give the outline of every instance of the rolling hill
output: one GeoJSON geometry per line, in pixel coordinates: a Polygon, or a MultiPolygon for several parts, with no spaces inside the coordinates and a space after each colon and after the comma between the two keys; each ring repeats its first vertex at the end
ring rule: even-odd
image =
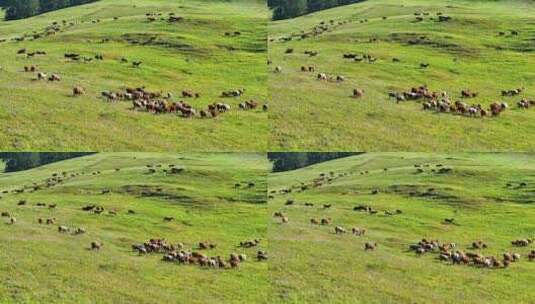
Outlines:
{"type": "Polygon", "coordinates": [[[265,64],[267,48],[265,39],[268,11],[263,1],[183,0],[175,1],[153,0],[103,0],[95,3],[63,9],[17,21],[0,21],[0,140],[0,149],[6,151],[193,151],[258,151],[265,150],[268,130],[267,114],[260,107],[248,110],[239,109],[239,104],[253,99],[262,106],[267,98],[265,64]],[[126,88],[143,88],[147,91],[164,96],[171,92],[169,103],[183,100],[198,111],[196,117],[187,119],[175,113],[157,115],[141,110],[133,110],[132,101],[103,97],[101,92],[124,93],[126,88]],[[232,109],[214,118],[200,119],[199,111],[214,103],[225,103],[232,109]],[[245,88],[243,96],[233,98],[222,98],[222,92],[245,88]],[[59,75],[60,81],[38,80],[38,72],[59,75]],[[73,97],[73,89],[77,85],[86,90],[83,96],[73,97]],[[200,94],[200,98],[182,98],[182,91],[200,94]],[[25,67],[37,66],[37,72],[25,72],[25,67]],[[137,68],[133,62],[141,63],[137,68]]]}
{"type": "Polygon", "coordinates": [[[0,303],[169,303],[223,303],[264,302],[268,291],[267,263],[256,259],[257,251],[267,249],[266,230],[266,174],[268,164],[263,154],[209,154],[101,153],[51,164],[25,171],[0,174],[0,211],[9,215],[0,218],[0,278],[3,283],[0,289],[0,303]],[[182,242],[186,251],[192,250],[225,259],[233,252],[246,254],[248,258],[236,268],[218,269],[163,261],[163,253],[138,254],[131,246],[162,238],[174,245],[182,242]],[[239,247],[240,242],[260,238],[260,243],[254,248],[239,247]],[[201,241],[216,245],[215,249],[205,250],[197,249],[201,241]],[[92,241],[104,244],[100,250],[89,250],[92,241]],[[40,220],[56,219],[53,224],[38,224],[40,220]],[[75,234],[76,228],[86,229],[84,234],[75,234]],[[70,232],[58,232],[61,226],[67,227],[70,232]],[[15,224],[10,224],[11,217],[16,219],[15,224]],[[104,212],[98,212],[98,207],[104,207],[104,212]],[[96,204],[94,209],[85,208],[96,204]]]}
{"type": "Polygon", "coordinates": [[[535,7],[533,1],[475,1],[453,0],[440,1],[406,0],[401,1],[371,0],[327,10],[292,19],[272,22],[269,27],[269,58],[272,62],[268,83],[272,108],[270,115],[273,128],[270,137],[271,150],[372,151],[382,152],[387,151],[532,151],[535,138],[531,130],[535,125],[535,111],[532,106],[527,109],[516,107],[521,98],[534,102],[535,60],[535,7]],[[394,97],[424,85],[431,91],[440,94],[446,91],[450,104],[459,101],[476,109],[475,115],[461,114],[448,108],[443,112],[435,110],[423,111],[423,99],[396,102],[394,97]],[[494,102],[507,103],[509,107],[497,117],[491,117],[489,107],[494,102]],[[363,97],[353,98],[353,89],[363,90],[363,97]],[[469,97],[475,92],[476,98],[462,98],[461,94],[464,89],[469,97]],[[502,91],[515,91],[515,96],[502,96],[502,91]],[[486,112],[486,118],[479,115],[478,103],[486,112]],[[327,80],[317,80],[319,73],[325,74],[327,80]],[[342,76],[342,81],[336,81],[336,76],[342,76]],[[314,68],[314,72],[308,72],[308,67],[314,68]]]}
{"type": "Polygon", "coordinates": [[[289,303],[532,303],[535,294],[531,286],[534,278],[535,262],[528,260],[528,255],[535,247],[514,247],[511,241],[535,237],[535,212],[534,203],[535,177],[534,156],[530,154],[437,154],[415,153],[372,153],[330,161],[293,171],[271,174],[269,178],[269,208],[272,214],[282,212],[289,222],[283,224],[280,217],[272,217],[268,231],[271,258],[269,268],[274,302],[289,303]],[[503,265],[488,268],[472,264],[460,265],[439,259],[439,249],[419,255],[410,248],[423,239],[436,240],[443,244],[455,243],[455,251],[500,257],[505,253],[519,253],[521,260],[504,269],[503,265]],[[363,237],[352,234],[352,228],[367,229],[363,237]],[[311,220],[332,219],[328,225],[312,224],[311,220]],[[480,241],[487,245],[481,249],[471,248],[473,242],[480,241]],[[347,233],[334,234],[336,225],[346,229],[347,233]],[[374,250],[364,250],[367,242],[378,245],[374,250]]]}

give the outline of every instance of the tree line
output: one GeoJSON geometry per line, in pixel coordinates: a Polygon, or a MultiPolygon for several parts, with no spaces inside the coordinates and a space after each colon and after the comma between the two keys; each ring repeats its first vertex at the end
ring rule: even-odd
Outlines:
{"type": "Polygon", "coordinates": [[[351,4],[363,1],[364,0],[268,0],[268,5],[273,11],[273,19],[276,20],[291,18],[299,16],[313,12],[330,8],[343,5],[351,4]]]}
{"type": "Polygon", "coordinates": [[[269,152],[268,155],[268,159],[272,162],[273,166],[273,172],[279,172],[293,170],[308,166],[314,164],[334,159],[360,154],[361,153],[349,152],[331,152],[327,153],[321,152],[269,152]]]}
{"type": "Polygon", "coordinates": [[[89,152],[64,152],[60,153],[56,152],[0,152],[0,159],[6,161],[5,172],[13,172],[26,170],[37,167],[47,164],[55,162],[72,158],[93,154],[89,152]]]}
{"type": "Polygon", "coordinates": [[[99,1],[97,0],[0,0],[0,5],[5,11],[5,19],[10,20],[21,19],[51,11],[60,9],[72,6],[84,4],[99,1]]]}

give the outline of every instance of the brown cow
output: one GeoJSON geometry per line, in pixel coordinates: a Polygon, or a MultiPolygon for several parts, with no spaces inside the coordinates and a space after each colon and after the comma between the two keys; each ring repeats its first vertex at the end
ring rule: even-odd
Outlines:
{"type": "Polygon", "coordinates": [[[75,86],[73,89],[73,95],[76,96],[80,96],[85,94],[85,89],[83,87],[79,86],[75,86]]]}

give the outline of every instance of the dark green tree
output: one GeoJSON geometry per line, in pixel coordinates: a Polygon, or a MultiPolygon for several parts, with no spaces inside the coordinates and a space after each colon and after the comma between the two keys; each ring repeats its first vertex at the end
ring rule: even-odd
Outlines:
{"type": "Polygon", "coordinates": [[[365,0],[268,0],[268,5],[273,11],[273,19],[277,20],[291,18],[295,17],[312,12],[330,8],[342,5],[345,5],[359,2],[365,0]]]}
{"type": "Polygon", "coordinates": [[[68,152],[64,153],[52,152],[2,152],[0,155],[0,159],[4,160],[6,164],[5,172],[12,172],[31,169],[40,166],[50,163],[72,158],[88,155],[93,153],[79,152],[68,152]]]}
{"type": "Polygon", "coordinates": [[[0,0],[0,7],[2,7],[6,10],[5,19],[8,20],[20,19],[55,10],[65,8],[71,6],[84,4],[97,1],[99,0],[0,0]]]}
{"type": "Polygon", "coordinates": [[[329,153],[319,152],[273,152],[268,154],[268,158],[273,164],[273,171],[278,172],[292,170],[308,166],[313,164],[322,162],[334,159],[355,155],[360,153],[346,152],[333,152],[329,153]]]}

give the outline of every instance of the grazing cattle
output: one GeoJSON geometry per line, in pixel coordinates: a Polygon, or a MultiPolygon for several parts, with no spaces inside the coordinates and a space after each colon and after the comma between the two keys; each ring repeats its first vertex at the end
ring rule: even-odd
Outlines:
{"type": "Polygon", "coordinates": [[[273,216],[274,217],[282,217],[285,215],[281,212],[275,212],[273,216]]]}
{"type": "Polygon", "coordinates": [[[478,96],[478,93],[476,92],[472,92],[469,90],[462,90],[461,92],[461,96],[464,98],[474,98],[478,96]]]}
{"type": "Polygon", "coordinates": [[[289,222],[289,221],[288,217],[284,216],[281,218],[281,223],[284,223],[282,224],[287,223],[289,222]]]}
{"type": "Polygon", "coordinates": [[[310,218],[310,223],[315,225],[319,225],[320,223],[317,219],[313,218],[311,220],[310,218]]]}
{"type": "Polygon", "coordinates": [[[515,240],[511,242],[512,245],[518,247],[526,247],[530,245],[533,241],[534,240],[528,239],[522,239],[518,240],[515,240]]]}
{"type": "Polygon", "coordinates": [[[61,80],[60,76],[57,75],[57,74],[53,74],[47,79],[52,82],[57,81],[59,82],[61,80]]]}
{"type": "Polygon", "coordinates": [[[494,116],[496,116],[501,115],[499,114],[507,108],[503,106],[503,105],[497,102],[495,102],[491,104],[490,107],[491,114],[494,116]]]}
{"type": "Polygon", "coordinates": [[[38,80],[42,80],[46,79],[47,75],[46,73],[38,72],[37,74],[37,78],[38,80]]]}
{"type": "Polygon", "coordinates": [[[472,248],[475,249],[484,249],[488,247],[486,243],[485,243],[480,240],[478,241],[476,241],[472,243],[472,248]]]}
{"type": "Polygon", "coordinates": [[[327,80],[328,78],[326,74],[325,73],[321,73],[317,75],[317,79],[320,80],[327,80]]]}
{"type": "Polygon", "coordinates": [[[281,73],[282,71],[282,67],[280,66],[276,66],[274,70],[275,73],[281,73]]]}
{"type": "Polygon", "coordinates": [[[244,88],[240,88],[242,89],[238,89],[229,91],[222,92],[222,97],[238,97],[242,96],[245,92],[245,90],[244,88]]]}
{"type": "Polygon", "coordinates": [[[182,91],[182,97],[187,98],[192,98],[194,97],[199,98],[200,96],[200,94],[198,93],[194,93],[190,91],[182,91]]]}
{"type": "Polygon", "coordinates": [[[258,251],[257,254],[257,260],[262,261],[262,260],[266,260],[268,259],[268,255],[266,251],[258,251]]]}
{"type": "Polygon", "coordinates": [[[257,108],[258,104],[256,101],[251,100],[239,104],[239,108],[243,110],[248,110],[257,108]]]}
{"type": "Polygon", "coordinates": [[[370,242],[366,242],[364,247],[365,251],[370,251],[368,250],[372,251],[376,249],[377,248],[377,244],[376,242],[374,243],[370,242]]]}
{"type": "Polygon", "coordinates": [[[510,97],[520,95],[524,90],[523,86],[522,88],[520,88],[509,90],[502,90],[502,96],[508,96],[510,97]]]}
{"type": "Polygon", "coordinates": [[[454,224],[455,220],[454,218],[447,218],[443,220],[445,221],[444,222],[448,224],[454,224]]]}
{"type": "Polygon", "coordinates": [[[212,249],[216,248],[217,246],[216,244],[205,241],[206,242],[200,242],[199,245],[199,249],[203,250],[212,249]]]}
{"type": "Polygon", "coordinates": [[[10,217],[10,224],[13,225],[17,222],[17,219],[14,217],[10,217]]]}
{"type": "Polygon", "coordinates": [[[164,219],[163,217],[164,221],[169,222],[174,221],[175,218],[173,217],[164,217],[164,219]]]}
{"type": "Polygon", "coordinates": [[[61,225],[62,226],[58,226],[58,232],[62,233],[66,233],[69,232],[70,229],[68,227],[61,225]]]}
{"type": "Polygon", "coordinates": [[[352,229],[352,233],[357,236],[364,236],[366,233],[366,229],[362,228],[359,228],[355,227],[353,228],[352,229]]]}
{"type": "Polygon", "coordinates": [[[346,229],[344,229],[344,228],[340,226],[336,226],[335,229],[335,234],[342,234],[346,233],[346,229]]]}
{"type": "Polygon", "coordinates": [[[520,100],[517,104],[519,108],[523,108],[526,109],[534,105],[535,105],[535,101],[531,100],[528,100],[524,98],[525,99],[520,100]]]}
{"type": "Polygon", "coordinates": [[[260,243],[260,240],[256,239],[252,240],[244,241],[240,242],[240,247],[248,248],[255,247],[260,243]]]}
{"type": "Polygon", "coordinates": [[[25,72],[36,72],[38,70],[38,66],[34,65],[29,65],[31,66],[25,66],[24,69],[25,72]]]}
{"type": "Polygon", "coordinates": [[[103,244],[102,243],[97,241],[93,241],[92,243],[91,241],[91,250],[98,251],[103,247],[103,244]]]}
{"type": "Polygon", "coordinates": [[[85,94],[85,89],[83,87],[79,86],[75,86],[73,89],[73,96],[80,96],[85,94]]]}
{"type": "Polygon", "coordinates": [[[364,90],[359,88],[353,90],[353,97],[356,98],[360,98],[364,96],[364,90]]]}
{"type": "Polygon", "coordinates": [[[321,225],[329,225],[331,222],[331,218],[325,218],[321,219],[321,225]]]}

